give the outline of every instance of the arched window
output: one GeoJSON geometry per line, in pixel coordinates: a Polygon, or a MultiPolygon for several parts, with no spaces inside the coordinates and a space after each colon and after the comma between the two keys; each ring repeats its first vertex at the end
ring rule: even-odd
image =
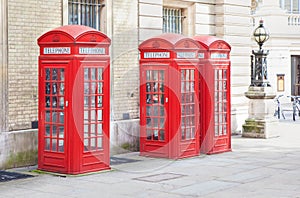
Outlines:
{"type": "Polygon", "coordinates": [[[298,14],[300,14],[300,0],[280,0],[280,7],[285,10],[289,13],[298,14]]]}

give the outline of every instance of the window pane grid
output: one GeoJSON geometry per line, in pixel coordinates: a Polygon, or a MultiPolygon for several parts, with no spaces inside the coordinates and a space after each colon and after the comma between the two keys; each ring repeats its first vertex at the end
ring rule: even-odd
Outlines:
{"type": "Polygon", "coordinates": [[[83,124],[84,140],[84,151],[88,152],[93,151],[101,150],[103,145],[103,134],[102,130],[103,122],[103,96],[104,98],[103,89],[103,83],[104,85],[103,76],[103,68],[99,67],[85,67],[84,70],[84,116],[83,114],[84,120],[83,124]]]}
{"type": "Polygon", "coordinates": [[[64,68],[45,68],[44,72],[45,80],[45,112],[45,130],[44,134],[45,140],[45,145],[44,149],[47,151],[58,152],[64,152],[64,94],[65,90],[64,89],[65,73],[64,68]]]}
{"type": "Polygon", "coordinates": [[[227,88],[227,71],[224,69],[219,69],[214,71],[215,73],[215,81],[214,85],[215,89],[214,94],[214,103],[215,105],[214,110],[215,136],[219,136],[226,135],[227,133],[227,95],[228,91],[227,88]]]}
{"type": "Polygon", "coordinates": [[[149,70],[147,71],[146,72],[146,80],[147,78],[146,85],[146,121],[147,125],[146,126],[147,140],[158,141],[165,141],[165,119],[164,96],[164,71],[160,70],[149,70]]]}
{"type": "Polygon", "coordinates": [[[181,140],[186,140],[195,139],[195,89],[194,85],[195,81],[194,70],[192,69],[182,69],[181,72],[181,140]]]}

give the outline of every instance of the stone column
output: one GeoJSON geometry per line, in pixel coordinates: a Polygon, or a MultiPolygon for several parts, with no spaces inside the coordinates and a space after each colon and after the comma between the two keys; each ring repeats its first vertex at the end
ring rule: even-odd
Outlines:
{"type": "Polygon", "coordinates": [[[274,113],[275,109],[274,100],[276,94],[271,87],[264,87],[250,86],[248,90],[245,94],[246,97],[250,99],[249,102],[249,106],[248,119],[245,120],[245,124],[243,126],[242,136],[245,137],[260,138],[264,138],[279,137],[279,124],[278,120],[274,118],[274,113]]]}
{"type": "Polygon", "coordinates": [[[7,105],[8,107],[8,78],[7,74],[8,62],[8,47],[7,42],[8,44],[7,38],[8,34],[7,15],[7,0],[0,0],[0,22],[1,20],[0,27],[0,133],[6,131],[8,131],[8,126],[7,122],[8,110],[7,105]]]}

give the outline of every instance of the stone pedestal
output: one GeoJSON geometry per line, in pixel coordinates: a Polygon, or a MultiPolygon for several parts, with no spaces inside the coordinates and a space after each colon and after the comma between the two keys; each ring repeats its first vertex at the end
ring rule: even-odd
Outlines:
{"type": "Polygon", "coordinates": [[[275,110],[274,99],[276,95],[271,87],[256,87],[250,86],[248,90],[245,94],[246,97],[250,99],[249,104],[249,114],[248,119],[245,120],[245,124],[243,126],[242,137],[265,138],[279,137],[279,120],[275,119],[273,115],[275,110]]]}

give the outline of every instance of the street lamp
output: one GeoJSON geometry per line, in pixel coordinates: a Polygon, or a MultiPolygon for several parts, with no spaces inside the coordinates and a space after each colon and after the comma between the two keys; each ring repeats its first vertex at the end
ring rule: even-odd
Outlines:
{"type": "Polygon", "coordinates": [[[263,44],[269,39],[269,34],[267,30],[264,26],[263,24],[263,20],[260,20],[260,24],[259,25],[254,31],[253,35],[255,40],[259,46],[259,50],[254,50],[252,51],[251,60],[251,85],[249,86],[260,87],[269,87],[271,86],[268,80],[267,69],[267,56],[269,52],[268,50],[266,51],[265,52],[262,48],[263,44]]]}
{"type": "Polygon", "coordinates": [[[262,45],[269,39],[269,34],[268,30],[264,27],[263,22],[263,20],[260,20],[260,24],[259,25],[254,31],[253,35],[255,40],[258,44],[260,48],[260,50],[262,49],[262,45]]]}

